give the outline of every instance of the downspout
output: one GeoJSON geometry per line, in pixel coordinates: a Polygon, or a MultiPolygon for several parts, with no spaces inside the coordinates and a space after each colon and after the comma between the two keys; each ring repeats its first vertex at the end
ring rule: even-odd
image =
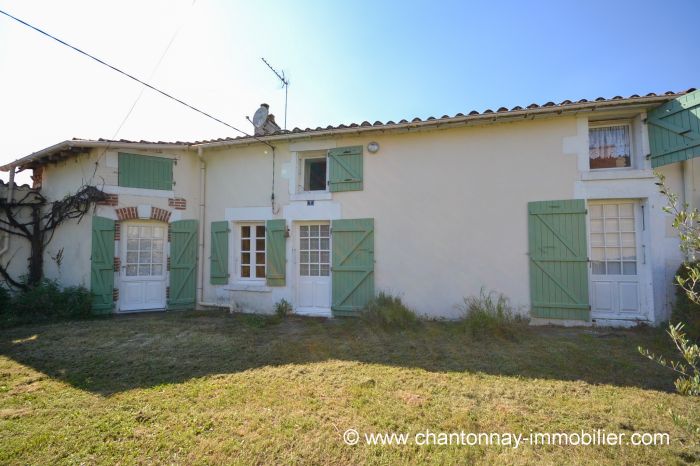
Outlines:
{"type": "MultiPolygon", "coordinates": [[[[6,202],[10,205],[14,199],[14,189],[15,181],[14,183],[15,173],[16,167],[12,166],[10,167],[8,187],[6,202]]],[[[10,238],[10,234],[6,232],[3,232],[2,246],[0,246],[0,256],[6,253],[9,249],[10,238]]]]}
{"type": "Polygon", "coordinates": [[[204,237],[205,233],[205,218],[206,196],[206,164],[203,158],[203,149],[200,145],[197,150],[197,155],[200,162],[200,176],[199,185],[200,189],[199,198],[199,254],[198,268],[199,276],[198,285],[196,293],[197,303],[197,309],[208,304],[203,302],[204,298],[203,292],[204,284],[204,263],[205,241],[204,237]]]}

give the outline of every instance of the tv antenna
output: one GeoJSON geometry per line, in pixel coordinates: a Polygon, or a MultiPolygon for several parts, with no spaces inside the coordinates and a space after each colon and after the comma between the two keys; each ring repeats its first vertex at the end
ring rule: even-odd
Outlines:
{"type": "Polygon", "coordinates": [[[278,78],[280,80],[285,91],[285,98],[284,121],[284,129],[287,130],[287,111],[288,91],[289,81],[286,77],[284,71],[282,70],[281,74],[276,71],[265,59],[264,57],[261,57],[262,60],[267,66],[278,78]]]}

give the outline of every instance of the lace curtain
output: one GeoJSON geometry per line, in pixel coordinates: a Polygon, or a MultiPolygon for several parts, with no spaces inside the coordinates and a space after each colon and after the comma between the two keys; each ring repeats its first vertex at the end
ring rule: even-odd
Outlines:
{"type": "Polygon", "coordinates": [[[589,159],[626,157],[630,155],[630,135],[628,126],[613,126],[611,127],[592,128],[589,132],[589,159]]]}

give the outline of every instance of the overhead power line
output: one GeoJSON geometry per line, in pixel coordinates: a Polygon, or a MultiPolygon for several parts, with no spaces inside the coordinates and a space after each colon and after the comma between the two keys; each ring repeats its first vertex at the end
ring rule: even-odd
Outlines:
{"type": "Polygon", "coordinates": [[[255,139],[271,147],[271,145],[255,136],[251,135],[244,131],[182,100],[177,98],[134,76],[72,45],[52,35],[47,32],[20,19],[1,9],[0,13],[42,34],[63,45],[68,47],[77,52],[139,83],[160,94],[185,106],[207,117],[244,135],[255,139]]]}

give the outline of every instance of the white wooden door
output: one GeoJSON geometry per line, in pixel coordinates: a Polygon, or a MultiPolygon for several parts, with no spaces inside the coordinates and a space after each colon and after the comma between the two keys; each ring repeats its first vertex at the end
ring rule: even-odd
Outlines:
{"type": "Polygon", "coordinates": [[[296,312],[301,314],[314,315],[330,315],[331,293],[330,258],[330,224],[326,222],[298,224],[297,271],[297,299],[296,312]]]}
{"type": "Polygon", "coordinates": [[[166,271],[164,250],[167,227],[163,224],[151,223],[125,223],[122,227],[123,238],[121,242],[122,246],[120,286],[120,311],[134,311],[139,310],[162,309],[166,308],[166,271]]]}
{"type": "Polygon", "coordinates": [[[636,319],[643,318],[643,311],[641,301],[640,276],[643,272],[643,249],[641,244],[642,218],[640,205],[634,201],[597,201],[589,203],[588,209],[589,213],[591,308],[593,318],[626,319],[636,319]]]}

